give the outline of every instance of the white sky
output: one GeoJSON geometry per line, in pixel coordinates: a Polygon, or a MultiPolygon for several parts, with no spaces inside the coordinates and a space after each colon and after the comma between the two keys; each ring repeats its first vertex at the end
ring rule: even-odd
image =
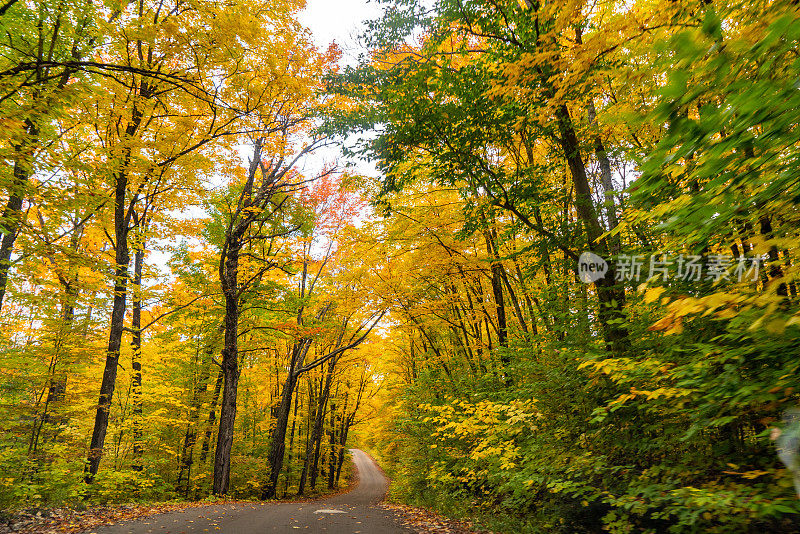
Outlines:
{"type": "Polygon", "coordinates": [[[345,52],[345,56],[357,49],[357,38],[363,29],[362,25],[363,21],[379,17],[381,10],[375,1],[363,0],[340,0],[336,1],[324,0],[307,0],[306,9],[299,15],[300,22],[309,28],[314,35],[317,43],[320,47],[325,47],[334,40],[345,52]]]}
{"type": "MultiPolygon", "coordinates": [[[[379,17],[382,10],[375,0],[341,0],[337,1],[315,0],[307,0],[306,9],[300,13],[299,19],[301,23],[310,29],[318,46],[323,50],[332,42],[336,42],[343,52],[341,64],[356,65],[356,57],[365,50],[359,46],[358,38],[364,29],[363,22],[379,17]]],[[[301,164],[301,171],[313,174],[315,170],[320,170],[328,165],[338,162],[341,167],[344,163],[339,146],[317,150],[301,164]]],[[[350,161],[356,165],[353,170],[361,174],[376,176],[377,172],[373,164],[363,161],[350,161]]]]}

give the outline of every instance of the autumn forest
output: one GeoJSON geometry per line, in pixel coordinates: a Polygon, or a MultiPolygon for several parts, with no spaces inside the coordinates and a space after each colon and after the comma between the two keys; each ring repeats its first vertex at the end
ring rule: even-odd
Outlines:
{"type": "Polygon", "coordinates": [[[357,49],[320,45],[301,21],[305,0],[0,0],[0,511],[0,518],[28,509],[170,502],[264,501],[337,492],[353,478],[348,449],[359,447],[375,457],[391,481],[388,499],[471,521],[490,532],[571,533],[800,532],[800,4],[789,0],[495,0],[379,1],[382,15],[364,22],[357,49]]]}

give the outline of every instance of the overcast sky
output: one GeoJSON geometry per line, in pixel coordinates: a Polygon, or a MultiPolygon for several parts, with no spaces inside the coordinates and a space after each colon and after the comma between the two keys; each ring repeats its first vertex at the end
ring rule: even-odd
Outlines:
{"type": "MultiPolygon", "coordinates": [[[[361,0],[341,0],[332,2],[323,0],[307,0],[307,8],[300,14],[299,21],[311,30],[319,47],[324,49],[334,40],[343,51],[342,63],[354,65],[358,53],[364,51],[358,47],[358,36],[362,32],[364,21],[376,18],[382,11],[375,1],[361,0]]],[[[303,162],[303,171],[310,174],[337,162],[342,166],[343,162],[340,147],[331,147],[326,149],[318,150],[303,162]]],[[[351,161],[356,164],[354,171],[361,174],[376,175],[377,171],[372,163],[361,161],[351,161]]]]}
{"type": "Polygon", "coordinates": [[[370,2],[366,0],[340,0],[336,1],[324,0],[307,0],[307,6],[300,16],[300,21],[312,31],[318,44],[324,48],[334,40],[344,51],[349,51],[356,47],[357,37],[361,30],[363,21],[378,17],[381,8],[374,1],[370,2]]]}

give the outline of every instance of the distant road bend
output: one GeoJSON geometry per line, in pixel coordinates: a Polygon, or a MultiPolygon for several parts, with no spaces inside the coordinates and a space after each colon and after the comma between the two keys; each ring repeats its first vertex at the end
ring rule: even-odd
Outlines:
{"type": "Polygon", "coordinates": [[[332,534],[407,534],[411,531],[399,525],[392,513],[377,506],[384,496],[388,488],[388,481],[370,456],[358,449],[350,449],[359,477],[358,486],[350,492],[332,497],[309,502],[295,503],[267,503],[211,505],[151,516],[133,521],[107,526],[92,530],[98,534],[180,534],[185,533],[238,534],[310,532],[332,534]]]}

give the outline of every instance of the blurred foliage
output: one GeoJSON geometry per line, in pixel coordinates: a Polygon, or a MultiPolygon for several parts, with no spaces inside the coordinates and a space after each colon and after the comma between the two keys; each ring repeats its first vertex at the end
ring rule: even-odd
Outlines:
{"type": "Polygon", "coordinates": [[[393,479],[392,498],[477,518],[490,528],[506,532],[798,532],[800,500],[769,436],[785,425],[780,415],[798,405],[800,318],[797,287],[800,130],[800,13],[791,2],[623,3],[442,1],[416,18],[416,33],[400,33],[392,12],[375,28],[387,37],[370,62],[343,78],[340,85],[367,100],[383,129],[378,141],[362,148],[380,160],[385,173],[383,203],[393,206],[385,226],[401,233],[409,251],[400,258],[413,294],[390,293],[406,300],[395,316],[394,353],[386,358],[386,372],[393,380],[379,432],[361,438],[381,456],[393,479]],[[617,280],[624,291],[625,346],[615,348],[602,341],[603,319],[596,311],[597,291],[577,281],[574,258],[586,247],[568,155],[558,150],[557,109],[568,108],[593,185],[595,211],[608,210],[609,197],[618,222],[607,216],[599,220],[617,257],[638,254],[645,260],[640,280],[617,280]],[[648,256],[700,255],[707,270],[714,255],[729,257],[725,275],[689,280],[674,276],[648,278],[648,256]],[[764,258],[759,272],[740,278],[733,273],[739,258],[764,258]],[[502,301],[490,285],[495,261],[505,270],[502,301]],[[602,151],[610,161],[614,188],[602,187],[602,151]],[[508,347],[499,344],[501,306],[510,328],[508,347]],[[494,232],[499,255],[483,242],[486,232],[494,232]]]}

